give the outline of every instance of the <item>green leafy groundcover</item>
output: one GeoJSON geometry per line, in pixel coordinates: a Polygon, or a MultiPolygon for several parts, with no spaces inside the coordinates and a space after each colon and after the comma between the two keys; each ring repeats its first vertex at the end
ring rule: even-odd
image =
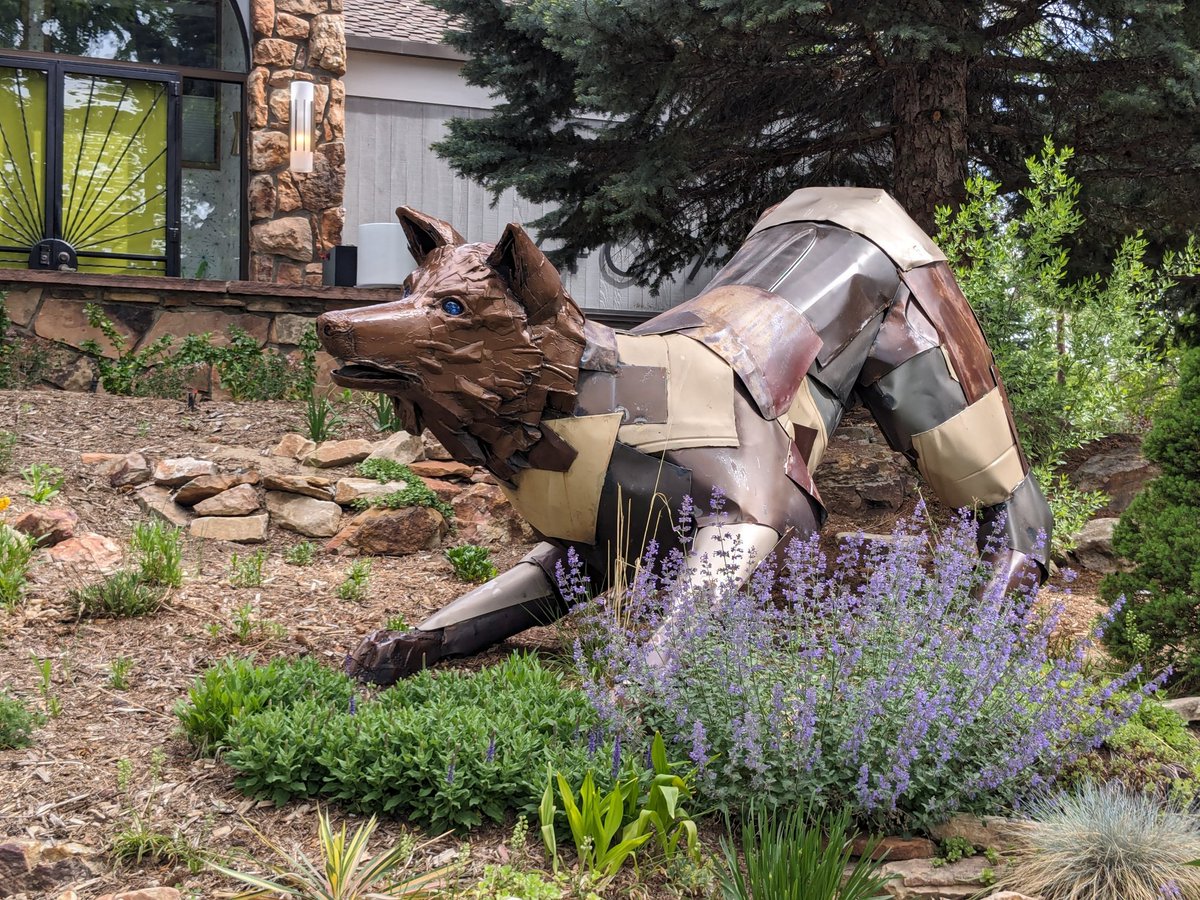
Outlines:
{"type": "Polygon", "coordinates": [[[365,812],[394,814],[437,829],[474,827],[486,818],[500,822],[509,810],[533,809],[544,786],[548,765],[578,781],[588,768],[607,770],[613,747],[597,745],[597,719],[583,693],[567,685],[532,656],[514,655],[501,665],[476,672],[449,670],[421,673],[383,692],[373,692],[312,660],[276,660],[261,666],[248,659],[228,658],[199,677],[176,711],[190,740],[202,753],[222,752],[224,760],[238,773],[236,783],[245,793],[282,803],[294,797],[324,796],[365,812]]]}

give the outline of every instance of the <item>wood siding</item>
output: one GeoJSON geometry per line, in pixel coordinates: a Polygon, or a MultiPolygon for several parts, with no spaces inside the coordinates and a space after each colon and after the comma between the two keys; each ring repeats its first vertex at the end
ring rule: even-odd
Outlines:
{"type": "MultiPolygon", "coordinates": [[[[429,148],[446,134],[445,121],[453,116],[478,117],[488,113],[475,109],[350,96],[347,100],[347,175],[345,201],[347,212],[344,242],[356,244],[358,224],[395,221],[394,210],[398,205],[407,205],[449,221],[470,241],[495,241],[509,222],[527,223],[543,215],[549,205],[526,202],[508,190],[493,208],[490,193],[478,184],[455,175],[447,163],[429,148]]],[[[690,283],[685,274],[653,296],[648,289],[626,283],[603,265],[599,249],[580,261],[577,273],[564,273],[568,289],[579,304],[590,308],[657,312],[694,296],[714,274],[705,268],[690,283]]]]}

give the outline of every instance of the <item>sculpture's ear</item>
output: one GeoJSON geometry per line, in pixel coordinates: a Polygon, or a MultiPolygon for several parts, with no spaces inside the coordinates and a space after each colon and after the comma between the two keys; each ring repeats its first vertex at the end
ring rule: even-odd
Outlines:
{"type": "Polygon", "coordinates": [[[559,272],[548,260],[521,226],[514,223],[508,225],[487,261],[507,282],[513,294],[526,310],[530,324],[535,325],[554,320],[562,306],[573,301],[567,296],[559,272]]]}
{"type": "Polygon", "coordinates": [[[455,246],[465,243],[465,239],[448,223],[408,207],[401,206],[396,210],[396,214],[401,223],[408,240],[410,251],[418,266],[423,266],[428,255],[434,249],[445,246],[455,246]]]}

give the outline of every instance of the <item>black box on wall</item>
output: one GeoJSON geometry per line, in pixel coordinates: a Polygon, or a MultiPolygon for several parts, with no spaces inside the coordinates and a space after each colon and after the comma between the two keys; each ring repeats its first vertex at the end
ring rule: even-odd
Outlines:
{"type": "Polygon", "coordinates": [[[357,282],[357,247],[352,245],[339,245],[331,248],[328,256],[323,263],[323,285],[330,286],[354,287],[357,282]]]}

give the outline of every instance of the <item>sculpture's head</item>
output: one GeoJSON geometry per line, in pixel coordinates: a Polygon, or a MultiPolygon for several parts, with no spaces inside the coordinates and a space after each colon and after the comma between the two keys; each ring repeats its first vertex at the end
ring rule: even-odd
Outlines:
{"type": "Polygon", "coordinates": [[[337,385],[389,394],[397,399],[410,431],[419,425],[414,404],[424,413],[464,431],[479,423],[519,424],[526,412],[540,411],[560,397],[573,396],[582,344],[582,314],[564,289],[560,275],[519,225],[508,225],[497,244],[467,243],[449,224],[403,206],[397,210],[418,268],[404,281],[405,295],[400,301],[321,315],[316,329],[325,349],[345,364],[332,375],[337,385]]]}

